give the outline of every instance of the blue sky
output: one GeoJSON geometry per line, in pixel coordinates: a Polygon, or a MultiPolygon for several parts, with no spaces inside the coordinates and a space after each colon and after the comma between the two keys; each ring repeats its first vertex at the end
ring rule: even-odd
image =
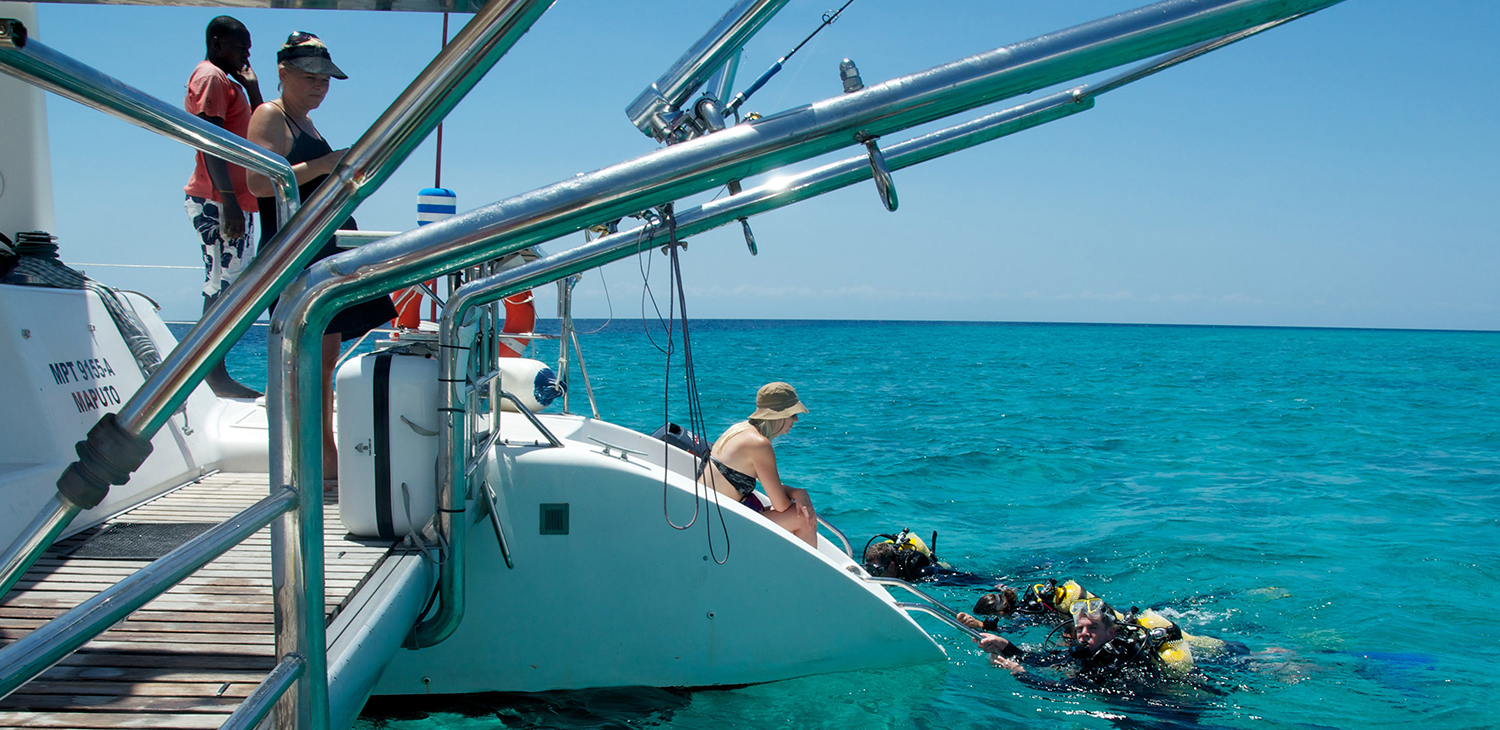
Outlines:
{"type": "MultiPolygon", "coordinates": [[[[761,254],[751,259],[735,227],[699,236],[683,260],[691,314],[698,317],[907,319],[1500,329],[1500,184],[1494,169],[1500,160],[1500,3],[1459,0],[1352,0],[1102,97],[1092,111],[895,174],[902,208],[887,214],[869,183],[752,219],[761,254]]],[[[466,210],[651,151],[656,144],[633,129],[622,109],[720,15],[729,2],[661,3],[561,0],[448,118],[443,180],[466,210]]],[[[58,221],[65,260],[198,266],[197,243],[180,203],[192,156],[187,149],[68,101],[48,98],[58,221]]],[[[898,2],[858,0],[745,107],[766,114],[839,93],[838,61],[853,57],[869,84],[1137,6],[1128,0],[898,2]]],[[[351,80],[337,82],[314,118],[335,147],[350,144],[438,50],[441,15],[236,9],[255,37],[252,64],[274,97],[274,49],[293,29],[319,33],[351,80]]],[[[202,30],[213,9],[48,4],[40,7],[40,38],[54,48],[174,104],[202,50],[202,30]]],[[[415,192],[433,182],[431,139],[355,215],[366,229],[400,230],[414,226],[415,192]]],[[[640,317],[643,266],[632,258],[585,277],[576,294],[576,316],[640,317]]],[[[835,3],[793,0],[746,49],[739,89],[810,31],[835,3]]],[[[92,276],[157,297],[169,318],[195,317],[202,272],[94,268],[92,276]]],[[[653,266],[653,288],[664,292],[664,266],[653,266]]],[[[552,252],[582,242],[577,236],[548,244],[552,252]]]]}

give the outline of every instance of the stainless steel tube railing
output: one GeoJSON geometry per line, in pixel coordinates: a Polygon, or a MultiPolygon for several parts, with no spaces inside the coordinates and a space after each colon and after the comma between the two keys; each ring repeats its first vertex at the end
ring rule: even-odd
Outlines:
{"type": "MultiPolygon", "coordinates": [[[[465,560],[468,523],[463,511],[466,506],[469,449],[465,446],[471,432],[465,421],[471,392],[483,385],[496,385],[499,379],[498,367],[471,385],[466,384],[464,354],[470,346],[459,342],[460,326],[473,309],[497,301],[503,297],[489,297],[485,284],[504,272],[466,284],[453,292],[443,310],[439,330],[439,382],[444,385],[438,440],[439,449],[437,478],[438,502],[436,524],[441,543],[447,546],[448,554],[440,567],[437,613],[415,627],[407,643],[414,648],[434,645],[444,640],[457,628],[464,614],[465,588],[465,560]]],[[[562,447],[562,442],[512,393],[492,388],[492,431],[484,450],[498,437],[500,426],[498,398],[509,399],[553,447],[562,447]]]]}
{"type": "Polygon", "coordinates": [[[654,83],[646,88],[625,110],[630,121],[647,135],[660,140],[670,131],[673,116],[692,94],[733,57],[749,39],[785,5],[788,0],[740,0],[724,16],[654,83]]]}
{"type": "MultiPolygon", "coordinates": [[[[552,0],[490,0],[437,56],[345,156],[339,166],[281,233],[288,243],[325,239],[360,201],[383,182],[405,158],[550,6],[552,0]]],[[[277,654],[298,653],[308,658],[308,672],[296,691],[283,697],[276,710],[277,726],[311,730],[325,730],[329,722],[323,592],[323,507],[304,505],[296,519],[282,519],[273,525],[273,582],[277,598],[277,654]]],[[[318,362],[321,335],[333,313],[310,329],[283,326],[286,297],[271,328],[268,358],[272,374],[268,383],[272,485],[321,486],[321,380],[318,362]],[[298,428],[300,418],[313,418],[311,431],[298,428]]],[[[151,413],[164,418],[158,408],[172,404],[171,399],[148,396],[138,406],[134,397],[120,413],[151,413]]],[[[247,308],[235,307],[222,316],[239,330],[248,325],[247,308]]],[[[295,274],[305,260],[268,262],[277,268],[295,266],[286,278],[295,274]]],[[[222,328],[223,323],[201,323],[194,331],[222,328]]],[[[174,353],[185,349],[194,336],[190,332],[174,353]]],[[[207,348],[212,336],[207,334],[196,345],[207,348]]],[[[335,265],[337,271],[360,274],[335,265]]],[[[286,279],[264,275],[278,283],[286,279]]]]}
{"type": "Polygon", "coordinates": [[[517,409],[547,440],[551,448],[560,448],[564,446],[563,442],[559,439],[540,421],[536,415],[513,394],[503,390],[499,393],[501,398],[511,401],[517,409]]]}
{"type": "Polygon", "coordinates": [[[272,710],[279,698],[305,674],[307,663],[305,657],[295,654],[291,654],[284,657],[273,670],[241,704],[220,727],[219,730],[255,730],[272,710]]]}
{"type": "MultiPolygon", "coordinates": [[[[830,142],[830,136],[865,123],[894,124],[927,119],[937,109],[950,110],[980,102],[971,96],[983,89],[1024,89],[1060,80],[1053,73],[1087,74],[1161,47],[1160,34],[1185,45],[1226,29],[1235,32],[1271,13],[1263,2],[1196,3],[1175,0],[1150,7],[1152,14],[1130,13],[985,54],[790,113],[689,142],[378,242],[315,265],[289,292],[273,326],[305,349],[315,346],[308,333],[320,333],[333,312],[360,299],[498,257],[583,227],[589,221],[631,212],[660,199],[702,190],[729,169],[739,177],[830,142]],[[942,91],[967,96],[962,104],[942,98],[942,91]],[[1081,53],[1093,59],[1090,65],[1071,57],[1081,53]]],[[[1085,109],[1094,102],[1067,92],[911,142],[909,150],[894,146],[886,153],[893,167],[919,162],[1085,109]]],[[[488,301],[622,257],[640,240],[628,232],[602,238],[565,254],[553,256],[465,285],[489,290],[481,301],[488,301]]],[[[320,385],[295,358],[277,357],[286,368],[277,376],[285,392],[273,404],[292,397],[315,403],[320,385]]],[[[702,207],[699,220],[708,229],[716,213],[728,216],[724,222],[746,215],[748,192],[702,207]]],[[[320,431],[315,413],[302,412],[296,420],[286,422],[285,448],[311,439],[320,431]]],[[[845,181],[794,198],[779,195],[775,184],[763,186],[763,211],[869,176],[868,164],[845,181]]],[[[1331,4],[1339,0],[1308,0],[1275,10],[1290,15],[1331,4]]],[[[297,481],[321,479],[321,464],[301,460],[297,481]]],[[[444,420],[444,442],[459,425],[444,420]]],[[[688,220],[678,215],[679,233],[686,233],[688,220]]],[[[449,459],[442,460],[446,468],[461,469],[449,459]]]]}
{"type": "Polygon", "coordinates": [[[937,599],[908,582],[898,578],[891,578],[872,576],[867,576],[862,579],[869,583],[906,590],[934,608],[956,619],[957,613],[937,599]]]}
{"type": "Polygon", "coordinates": [[[296,508],[300,501],[297,491],[282,488],[232,518],[208,530],[162,557],[0,650],[0,698],[7,696],[90,640],[272,522],[277,517],[296,508]]]}
{"type": "MultiPolygon", "coordinates": [[[[294,174],[285,159],[58,52],[29,36],[20,21],[0,19],[0,71],[79,103],[124,120],[263,175],[273,180],[279,215],[289,219],[300,204],[294,174]]],[[[88,504],[81,505],[61,493],[50,500],[0,559],[0,596],[9,591],[25,571],[88,504]]]]}
{"type": "Polygon", "coordinates": [[[854,558],[852,551],[852,547],[846,535],[839,529],[830,523],[820,515],[816,518],[819,524],[834,534],[843,545],[845,553],[852,559],[854,558]]]}
{"type": "Polygon", "coordinates": [[[964,625],[953,616],[925,604],[897,601],[894,605],[908,612],[921,612],[934,617],[953,627],[958,629],[976,640],[984,638],[981,632],[964,625]]]}
{"type": "Polygon", "coordinates": [[[0,25],[11,27],[9,32],[0,32],[0,71],[79,103],[183,143],[208,154],[268,177],[273,182],[280,220],[289,220],[299,206],[298,188],[290,164],[282,157],[168,103],[164,102],[53,49],[34,39],[14,31],[17,21],[0,20],[0,25]]]}
{"type": "MultiPolygon", "coordinates": [[[[899,170],[1094,108],[1096,96],[1201,54],[1286,22],[1288,18],[1200,44],[1152,61],[1107,80],[1050,95],[949,128],[888,146],[884,152],[890,169],[899,170]]],[[[773,210],[872,178],[867,156],[859,155],[743,191],[739,194],[676,212],[676,232],[679,238],[692,236],[749,216],[773,210]]],[[[666,233],[660,226],[642,226],[609,235],[503,272],[484,283],[474,281],[473,286],[491,288],[490,296],[500,298],[593,269],[637,252],[644,242],[666,233]]]]}
{"type": "Polygon", "coordinates": [[[8,593],[42,553],[48,548],[81,510],[79,506],[74,504],[59,493],[55,493],[0,558],[0,598],[8,593]]]}
{"type": "Polygon", "coordinates": [[[958,613],[924,591],[902,579],[868,576],[862,579],[866,582],[884,586],[903,589],[921,599],[924,603],[916,603],[896,601],[897,606],[909,612],[917,611],[929,614],[962,631],[977,640],[981,638],[980,632],[963,624],[958,618],[958,613]]]}

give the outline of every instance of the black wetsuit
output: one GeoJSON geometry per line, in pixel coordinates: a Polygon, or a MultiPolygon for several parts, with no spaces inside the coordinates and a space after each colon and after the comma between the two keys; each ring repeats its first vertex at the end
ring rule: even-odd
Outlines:
{"type": "Polygon", "coordinates": [[[1018,659],[1022,664],[1034,667],[1054,667],[1071,664],[1077,668],[1071,679],[1062,681],[1050,680],[1028,672],[1016,674],[1018,680],[1037,688],[1056,691],[1071,691],[1113,688],[1127,680],[1127,673],[1135,673],[1138,679],[1152,676],[1156,670],[1149,646],[1142,642],[1133,642],[1117,637],[1094,653],[1080,646],[1074,646],[1065,651],[1022,654],[1018,659]]]}
{"type": "MultiPolygon", "coordinates": [[[[382,295],[352,305],[338,312],[328,326],[324,334],[339,334],[343,342],[361,337],[372,329],[382,326],[398,315],[389,296],[382,295]]],[[[283,117],[293,138],[292,148],[285,159],[292,165],[317,159],[334,151],[323,138],[303,131],[283,110],[283,117]]],[[[274,198],[258,198],[261,229],[260,250],[264,251],[280,227],[274,198]]],[[[325,174],[300,185],[298,189],[301,200],[305,203],[327,177],[325,174]]],[[[313,261],[325,259],[342,251],[331,237],[316,255],[313,261]]],[[[357,230],[357,223],[350,216],[339,228],[345,230],[357,230]]],[[[270,306],[273,313],[276,301],[270,306]]]]}

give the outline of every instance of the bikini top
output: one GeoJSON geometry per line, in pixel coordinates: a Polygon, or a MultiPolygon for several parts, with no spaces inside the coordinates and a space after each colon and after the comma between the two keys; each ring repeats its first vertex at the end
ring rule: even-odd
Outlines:
{"type": "Polygon", "coordinates": [[[740,495],[742,499],[755,491],[757,481],[756,478],[729,467],[715,457],[709,458],[740,495]]]}

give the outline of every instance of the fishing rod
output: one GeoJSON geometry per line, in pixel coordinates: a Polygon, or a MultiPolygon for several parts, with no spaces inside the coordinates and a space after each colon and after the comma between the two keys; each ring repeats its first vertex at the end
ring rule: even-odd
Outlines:
{"type": "Polygon", "coordinates": [[[785,62],[790,58],[822,30],[837,20],[841,14],[854,0],[848,0],[835,11],[823,15],[821,24],[788,53],[780,58],[752,84],[746,89],[735,96],[725,107],[725,113],[734,113],[738,118],[738,110],[741,105],[781,70],[785,62]]]}

